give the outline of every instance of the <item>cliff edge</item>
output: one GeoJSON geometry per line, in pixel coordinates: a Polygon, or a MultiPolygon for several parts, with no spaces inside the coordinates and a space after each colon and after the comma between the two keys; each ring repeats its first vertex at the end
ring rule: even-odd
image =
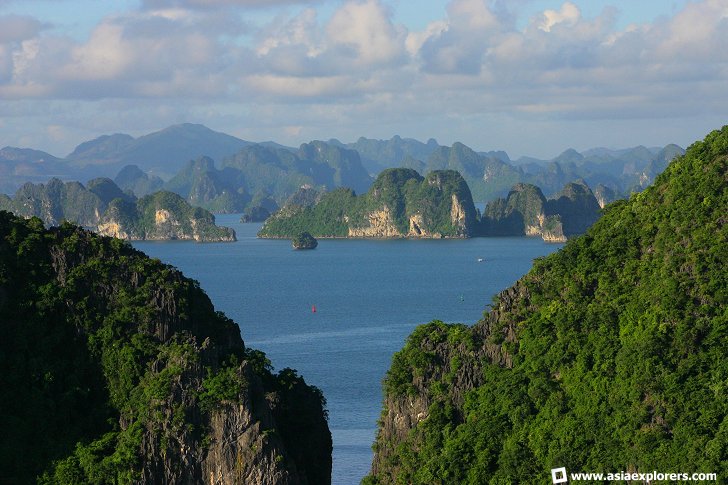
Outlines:
{"type": "Polygon", "coordinates": [[[67,223],[47,231],[38,217],[24,220],[0,210],[0,362],[2,366],[0,408],[4,423],[0,451],[0,483],[76,484],[80,483],[275,484],[330,484],[332,447],[323,394],[287,368],[275,374],[263,353],[245,347],[237,325],[215,309],[198,284],[171,267],[148,257],[120,240],[98,236],[67,223]]]}
{"type": "MultiPolygon", "coordinates": [[[[394,358],[384,381],[385,396],[371,473],[364,484],[417,483],[548,483],[551,469],[565,467],[568,472],[662,472],[715,473],[718,481],[728,479],[728,397],[726,383],[728,364],[728,216],[728,125],[692,145],[684,156],[675,158],[650,188],[625,200],[608,205],[602,217],[583,235],[567,242],[561,251],[536,261],[532,270],[513,286],[495,297],[491,310],[473,327],[434,322],[417,328],[394,358]]],[[[574,198],[586,192],[572,186],[574,198]]]]}
{"type": "Polygon", "coordinates": [[[315,237],[395,238],[467,238],[474,234],[477,216],[471,194],[466,182],[459,173],[451,170],[432,171],[425,178],[413,169],[400,168],[383,170],[366,194],[359,196],[349,189],[338,189],[321,195],[314,205],[307,206],[289,203],[267,220],[258,235],[262,237],[289,238],[300,232],[309,232],[315,237]]]}

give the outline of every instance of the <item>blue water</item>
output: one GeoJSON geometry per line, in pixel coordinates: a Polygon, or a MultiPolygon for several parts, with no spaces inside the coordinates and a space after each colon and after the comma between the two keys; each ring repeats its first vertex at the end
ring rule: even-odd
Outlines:
{"type": "Polygon", "coordinates": [[[532,238],[483,238],[464,240],[321,240],[315,251],[292,251],[289,241],[256,239],[260,224],[240,224],[238,215],[217,216],[217,223],[236,229],[239,242],[212,244],[140,242],[133,245],[148,254],[181,269],[186,275],[199,281],[217,308],[239,323],[246,346],[264,350],[277,370],[288,366],[297,369],[307,382],[321,388],[328,401],[329,422],[334,444],[332,482],[337,485],[356,484],[368,472],[372,457],[371,448],[381,407],[381,381],[390,363],[392,354],[401,348],[407,336],[417,325],[434,319],[471,324],[477,321],[494,294],[509,286],[530,269],[533,259],[552,252],[561,247],[532,238]]]}

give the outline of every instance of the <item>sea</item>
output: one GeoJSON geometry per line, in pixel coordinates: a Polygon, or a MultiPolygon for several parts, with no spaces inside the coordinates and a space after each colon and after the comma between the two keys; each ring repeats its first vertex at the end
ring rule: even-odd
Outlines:
{"type": "Polygon", "coordinates": [[[238,323],[246,346],[264,351],[277,370],[289,367],[297,370],[307,382],[320,388],[326,397],[333,443],[332,483],[336,485],[358,484],[369,471],[373,454],[372,449],[382,402],[382,382],[394,353],[401,349],[407,337],[417,325],[433,321],[472,324],[479,320],[497,293],[510,286],[530,269],[534,259],[558,250],[562,245],[545,243],[539,238],[478,238],[463,240],[397,240],[321,239],[316,250],[295,251],[288,240],[259,239],[255,237],[262,224],[239,222],[239,215],[217,215],[217,224],[235,228],[238,240],[234,243],[137,242],[133,245],[146,253],[178,268],[187,276],[199,281],[217,309],[238,323]]]}

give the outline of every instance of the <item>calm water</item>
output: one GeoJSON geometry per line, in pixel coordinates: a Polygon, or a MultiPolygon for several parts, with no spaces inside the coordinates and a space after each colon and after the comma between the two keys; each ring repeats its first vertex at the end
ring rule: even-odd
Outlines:
{"type": "Polygon", "coordinates": [[[471,324],[478,320],[494,294],[509,286],[528,271],[535,257],[553,252],[561,246],[530,238],[489,238],[427,241],[321,240],[315,251],[293,251],[287,240],[265,240],[254,237],[261,224],[238,224],[239,215],[217,216],[218,223],[236,229],[238,243],[201,244],[187,243],[134,243],[135,247],[181,269],[186,275],[199,281],[217,308],[239,323],[246,345],[265,351],[277,369],[292,367],[305,377],[306,381],[322,389],[328,401],[329,423],[333,438],[333,484],[356,484],[368,472],[372,456],[371,447],[381,406],[381,381],[389,365],[393,353],[401,348],[407,336],[416,325],[435,319],[471,324]]]}

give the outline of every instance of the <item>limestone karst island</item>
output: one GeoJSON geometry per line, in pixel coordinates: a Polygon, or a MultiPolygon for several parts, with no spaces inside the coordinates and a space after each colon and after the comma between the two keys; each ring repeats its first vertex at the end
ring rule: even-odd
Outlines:
{"type": "Polygon", "coordinates": [[[0,485],[361,485],[728,484],[728,0],[426,0],[126,0],[0,0],[0,485]]]}

